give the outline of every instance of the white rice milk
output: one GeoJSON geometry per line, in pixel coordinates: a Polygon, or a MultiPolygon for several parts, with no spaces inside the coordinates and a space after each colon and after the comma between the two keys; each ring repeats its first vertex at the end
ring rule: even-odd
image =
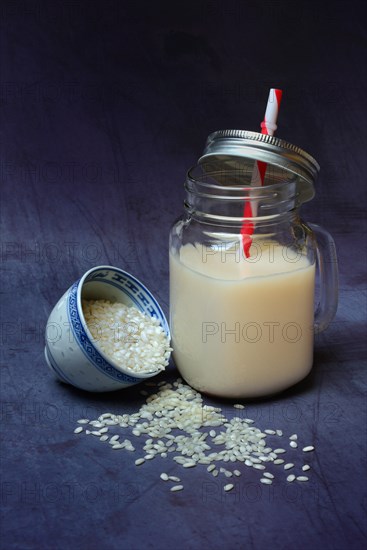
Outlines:
{"type": "Polygon", "coordinates": [[[188,383],[199,391],[226,397],[256,397],[281,391],[302,379],[310,372],[313,360],[313,333],[315,266],[303,255],[275,243],[268,243],[252,249],[250,259],[244,259],[235,248],[231,250],[217,250],[198,245],[186,244],[180,250],[179,255],[170,252],[170,320],[174,360],[181,374],[188,383]]]}

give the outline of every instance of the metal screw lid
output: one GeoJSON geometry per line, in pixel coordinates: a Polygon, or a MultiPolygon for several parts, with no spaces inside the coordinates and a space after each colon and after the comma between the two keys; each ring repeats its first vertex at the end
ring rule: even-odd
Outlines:
{"type": "Polygon", "coordinates": [[[276,137],[246,130],[221,130],[213,133],[208,136],[203,154],[199,160],[199,164],[204,164],[208,162],[221,162],[225,161],[226,166],[230,167],[232,163],[238,165],[239,159],[243,158],[257,160],[280,167],[298,176],[312,185],[314,182],[320,169],[319,165],[313,157],[300,148],[276,137]]]}

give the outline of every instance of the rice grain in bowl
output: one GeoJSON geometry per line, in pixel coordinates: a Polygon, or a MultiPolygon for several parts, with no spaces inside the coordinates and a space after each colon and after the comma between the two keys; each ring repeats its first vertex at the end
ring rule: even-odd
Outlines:
{"type": "Polygon", "coordinates": [[[128,306],[119,302],[111,302],[107,300],[82,300],[82,308],[84,317],[94,342],[107,357],[121,367],[130,369],[135,373],[146,373],[163,370],[167,366],[170,353],[169,340],[160,323],[156,317],[149,316],[142,312],[134,306],[128,306]]]}
{"type": "Polygon", "coordinates": [[[46,328],[46,338],[45,355],[48,365],[60,380],[85,390],[97,392],[118,390],[138,383],[159,373],[168,362],[171,350],[169,346],[170,336],[169,326],[163,312],[158,303],[146,287],[132,275],[118,268],[110,266],[100,266],[91,269],[64,294],[51,312],[46,328]],[[96,313],[103,302],[102,315],[109,315],[114,311],[119,314],[110,317],[110,329],[107,335],[108,321],[103,317],[99,322],[92,322],[91,309],[96,313]],[[122,312],[128,322],[119,326],[115,317],[121,316],[122,312]],[[160,355],[152,356],[152,348],[160,348],[160,355]],[[83,312],[83,302],[89,321],[89,326],[83,312]]]}

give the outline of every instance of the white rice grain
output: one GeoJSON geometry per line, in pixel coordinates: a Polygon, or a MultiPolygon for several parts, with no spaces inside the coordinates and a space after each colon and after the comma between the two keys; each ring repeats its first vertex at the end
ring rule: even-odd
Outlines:
{"type": "Polygon", "coordinates": [[[196,466],[196,462],[192,461],[188,461],[190,462],[185,462],[182,466],[185,468],[191,468],[196,466]]]}
{"type": "Polygon", "coordinates": [[[261,478],[260,481],[262,484],[266,484],[268,485],[272,484],[272,479],[266,478],[261,478]]]}
{"type": "Polygon", "coordinates": [[[119,443],[112,445],[112,449],[115,450],[121,449],[125,448],[125,445],[120,443],[119,443]]]}
{"type": "Polygon", "coordinates": [[[181,481],[181,479],[179,477],[175,476],[168,476],[168,480],[172,481],[177,483],[181,481]]]}
{"type": "Polygon", "coordinates": [[[183,485],[175,485],[174,487],[173,485],[170,489],[171,492],[175,492],[183,490],[183,485]]]}

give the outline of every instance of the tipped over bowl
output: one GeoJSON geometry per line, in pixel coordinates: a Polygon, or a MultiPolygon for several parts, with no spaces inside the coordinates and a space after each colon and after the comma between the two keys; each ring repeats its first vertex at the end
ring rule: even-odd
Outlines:
{"type": "MultiPolygon", "coordinates": [[[[143,369],[136,372],[121,360],[117,361],[112,354],[106,353],[91,330],[91,325],[87,323],[83,310],[83,302],[102,301],[114,304],[118,303],[135,308],[150,318],[156,318],[157,331],[162,329],[167,337],[167,346],[169,345],[170,335],[169,325],[160,306],[151,293],[141,282],[130,274],[116,267],[110,266],[98,266],[89,270],[64,293],[51,312],[46,326],[45,339],[45,356],[47,364],[59,380],[81,389],[93,392],[115,391],[137,384],[158,374],[163,368],[149,366],[147,370],[143,369]]],[[[171,348],[167,347],[163,359],[168,363],[171,348]]],[[[144,337],[137,344],[144,346],[144,337]]],[[[126,329],[126,333],[131,339],[131,334],[126,329]]]]}

